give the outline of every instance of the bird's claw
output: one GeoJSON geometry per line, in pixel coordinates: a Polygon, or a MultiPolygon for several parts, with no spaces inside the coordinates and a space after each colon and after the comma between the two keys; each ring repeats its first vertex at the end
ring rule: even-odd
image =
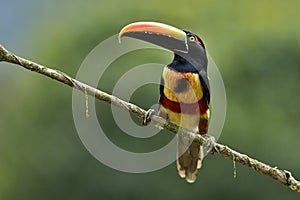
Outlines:
{"type": "Polygon", "coordinates": [[[206,140],[203,144],[204,149],[206,153],[212,153],[212,155],[215,151],[214,147],[215,143],[215,138],[212,136],[206,134],[205,136],[204,134],[204,136],[206,140]]]}
{"type": "Polygon", "coordinates": [[[218,151],[214,148],[212,148],[210,152],[211,154],[212,155],[213,155],[218,151]]]}
{"type": "Polygon", "coordinates": [[[150,110],[146,111],[146,113],[142,123],[142,125],[146,126],[151,122],[151,118],[155,112],[155,110],[153,109],[148,109],[150,110]]]}
{"type": "Polygon", "coordinates": [[[291,179],[290,181],[291,177],[291,173],[289,171],[285,170],[284,169],[285,175],[285,177],[287,185],[290,186],[291,184],[291,179]]]}

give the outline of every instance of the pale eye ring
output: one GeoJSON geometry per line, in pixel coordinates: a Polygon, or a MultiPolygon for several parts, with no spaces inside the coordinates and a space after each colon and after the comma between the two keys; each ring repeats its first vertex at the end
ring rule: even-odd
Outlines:
{"type": "Polygon", "coordinates": [[[190,36],[189,39],[190,41],[194,42],[196,40],[194,36],[190,36]]]}

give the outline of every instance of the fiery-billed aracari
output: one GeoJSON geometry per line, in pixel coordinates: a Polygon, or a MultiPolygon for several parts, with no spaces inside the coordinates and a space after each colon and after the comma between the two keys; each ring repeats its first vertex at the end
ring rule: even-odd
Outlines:
{"type": "MultiPolygon", "coordinates": [[[[165,67],[162,74],[160,92],[160,105],[158,115],[164,117],[168,120],[180,126],[196,132],[200,134],[207,134],[208,130],[210,95],[210,88],[207,73],[207,66],[208,62],[205,47],[201,39],[196,35],[188,31],[178,29],[168,25],[156,22],[136,22],[126,26],[119,32],[119,38],[126,36],[146,41],[170,50],[174,53],[174,58],[172,62],[165,67]]],[[[201,167],[203,158],[203,147],[195,142],[189,142],[178,135],[178,153],[177,166],[179,174],[182,178],[186,178],[187,182],[193,183],[196,180],[197,170],[201,167]]]]}

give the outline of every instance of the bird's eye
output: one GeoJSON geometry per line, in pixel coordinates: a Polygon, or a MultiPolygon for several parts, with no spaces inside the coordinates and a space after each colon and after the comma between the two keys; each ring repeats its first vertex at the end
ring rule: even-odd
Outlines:
{"type": "Polygon", "coordinates": [[[190,41],[194,42],[196,40],[194,36],[190,36],[189,39],[190,41]]]}

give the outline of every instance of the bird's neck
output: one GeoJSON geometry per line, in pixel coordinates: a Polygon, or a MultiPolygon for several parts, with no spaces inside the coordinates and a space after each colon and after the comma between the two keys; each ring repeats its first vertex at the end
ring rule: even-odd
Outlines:
{"type": "Polygon", "coordinates": [[[176,71],[181,72],[189,72],[198,73],[198,70],[189,62],[184,58],[177,54],[174,54],[174,58],[172,62],[172,63],[169,64],[168,67],[176,71]]]}

